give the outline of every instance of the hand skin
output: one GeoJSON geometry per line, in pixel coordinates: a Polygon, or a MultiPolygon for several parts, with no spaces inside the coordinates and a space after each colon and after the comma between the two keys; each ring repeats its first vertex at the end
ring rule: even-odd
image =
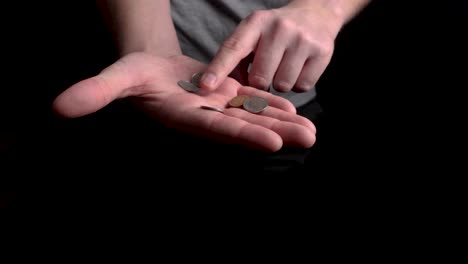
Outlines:
{"type": "Polygon", "coordinates": [[[296,109],[288,100],[254,88],[240,85],[237,81],[231,78],[226,78],[215,91],[211,92],[202,91],[198,94],[186,92],[176,84],[180,80],[190,80],[193,73],[204,71],[207,66],[184,55],[165,57],[142,52],[134,52],[126,55],[97,75],[81,81],[71,86],[57,97],[54,102],[53,107],[56,112],[66,118],[75,118],[95,112],[117,99],[128,98],[142,111],[168,127],[227,143],[240,144],[246,147],[274,153],[284,146],[290,146],[307,148],[312,146],[315,142],[316,127],[307,119],[296,114],[296,109]],[[268,108],[259,114],[253,114],[239,108],[226,108],[230,99],[241,94],[252,96],[263,96],[269,103],[268,108]],[[202,109],[201,104],[225,109],[224,113],[202,109]]]}
{"type": "Polygon", "coordinates": [[[293,0],[287,5],[277,9],[256,11],[243,20],[230,36],[226,39],[209,65],[202,79],[202,88],[211,91],[219,87],[240,62],[250,54],[254,53],[251,69],[248,76],[248,85],[265,90],[272,84],[279,91],[286,92],[291,90],[299,92],[303,92],[313,88],[330,62],[334,49],[334,41],[341,28],[357,14],[371,0],[293,0]]]}
{"type": "Polygon", "coordinates": [[[217,90],[209,93],[196,94],[188,93],[177,85],[178,80],[190,80],[193,73],[204,71],[207,66],[182,54],[171,18],[169,0],[97,0],[103,15],[114,34],[121,58],[96,76],[76,83],[57,97],[53,106],[57,113],[69,119],[93,113],[117,99],[127,98],[133,102],[136,107],[153,118],[169,127],[228,143],[239,144],[252,148],[272,152],[277,151],[284,146],[311,147],[315,141],[315,126],[307,119],[296,114],[296,109],[289,101],[251,87],[243,86],[233,78],[226,78],[219,86],[217,90]],[[270,105],[262,114],[253,114],[241,109],[229,108],[223,113],[202,109],[200,105],[205,105],[225,108],[228,101],[237,94],[255,95],[265,97],[270,105]]]}

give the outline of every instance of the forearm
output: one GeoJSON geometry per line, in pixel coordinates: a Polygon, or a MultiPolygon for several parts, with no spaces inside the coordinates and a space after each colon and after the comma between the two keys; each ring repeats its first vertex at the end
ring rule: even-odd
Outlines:
{"type": "Polygon", "coordinates": [[[290,0],[290,5],[299,6],[306,8],[320,9],[321,11],[328,12],[330,17],[333,21],[342,26],[350,21],[366,6],[372,1],[370,0],[290,0]]]}
{"type": "Polygon", "coordinates": [[[133,52],[143,51],[162,56],[180,55],[181,51],[174,26],[172,20],[170,10],[170,0],[97,0],[102,12],[107,18],[107,22],[111,27],[116,39],[119,51],[123,55],[133,52]]]}

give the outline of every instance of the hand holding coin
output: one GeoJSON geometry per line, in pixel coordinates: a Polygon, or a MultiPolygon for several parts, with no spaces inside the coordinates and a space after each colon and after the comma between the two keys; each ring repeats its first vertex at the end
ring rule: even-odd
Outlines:
{"type": "MultiPolygon", "coordinates": [[[[131,97],[131,102],[143,112],[147,114],[157,121],[171,128],[208,138],[225,142],[243,145],[247,147],[269,151],[276,151],[285,146],[294,146],[304,148],[311,147],[315,141],[315,127],[309,120],[295,113],[295,108],[288,100],[251,87],[240,85],[235,79],[227,78],[216,91],[208,93],[189,92],[178,85],[179,80],[191,81],[193,74],[204,70],[206,65],[183,55],[168,58],[156,56],[144,53],[134,53],[125,56],[117,62],[103,70],[100,74],[81,81],[73,85],[57,97],[54,102],[54,108],[56,112],[67,118],[73,118],[94,113],[115,100],[131,97]],[[257,113],[250,112],[241,108],[229,107],[229,101],[239,95],[244,95],[250,98],[263,98],[269,106],[257,113]]],[[[262,103],[253,101],[251,106],[258,107],[262,108],[262,103]]]]}
{"type": "MultiPolygon", "coordinates": [[[[229,106],[234,107],[242,107],[246,110],[252,113],[259,113],[266,109],[268,105],[268,101],[261,97],[250,97],[246,95],[237,95],[229,101],[229,106]]],[[[200,88],[199,86],[200,76],[203,74],[201,72],[193,74],[191,82],[184,80],[178,81],[178,85],[182,88],[188,92],[195,93],[199,92],[200,88]]],[[[220,108],[210,106],[202,105],[201,108],[216,111],[224,114],[224,110],[220,108]]]]}

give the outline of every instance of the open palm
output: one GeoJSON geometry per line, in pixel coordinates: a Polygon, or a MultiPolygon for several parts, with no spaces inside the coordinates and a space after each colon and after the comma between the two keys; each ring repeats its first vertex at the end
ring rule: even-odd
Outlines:
{"type": "Polygon", "coordinates": [[[218,89],[212,92],[200,91],[196,93],[189,93],[177,85],[178,80],[190,80],[192,75],[197,72],[202,72],[207,68],[204,64],[185,56],[176,56],[168,58],[156,56],[144,53],[133,53],[122,58],[97,75],[79,82],[70,87],[57,97],[54,103],[54,109],[60,114],[68,118],[72,118],[90,114],[102,108],[116,99],[128,97],[141,110],[168,127],[228,143],[241,144],[245,146],[270,151],[277,151],[283,146],[310,147],[315,143],[315,127],[309,120],[296,114],[295,108],[288,100],[248,86],[243,86],[233,78],[227,78],[218,89]],[[257,114],[250,113],[240,108],[231,108],[227,107],[229,101],[237,95],[260,96],[266,99],[269,105],[265,110],[257,114]],[[202,109],[202,105],[210,106],[224,109],[224,113],[202,109]]]}

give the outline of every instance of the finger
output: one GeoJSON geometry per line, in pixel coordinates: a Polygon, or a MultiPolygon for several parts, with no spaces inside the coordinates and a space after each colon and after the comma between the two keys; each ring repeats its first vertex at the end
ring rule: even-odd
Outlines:
{"type": "Polygon", "coordinates": [[[295,114],[296,113],[296,109],[294,105],[288,100],[282,97],[275,95],[271,94],[271,93],[247,86],[241,86],[238,91],[238,94],[246,95],[251,96],[255,96],[262,97],[267,100],[269,105],[276,108],[295,114]]]}
{"type": "Polygon", "coordinates": [[[191,109],[187,113],[183,115],[186,120],[182,123],[186,124],[181,128],[204,137],[225,142],[240,144],[251,148],[264,150],[273,152],[278,150],[282,147],[283,142],[280,136],[272,130],[257,124],[246,121],[238,118],[214,111],[206,110],[194,111],[191,109]]]}
{"type": "Polygon", "coordinates": [[[303,126],[308,128],[311,132],[316,133],[316,128],[314,124],[308,119],[302,116],[295,114],[283,111],[274,107],[268,107],[263,111],[261,113],[262,116],[266,116],[277,119],[283,121],[295,123],[303,126]]]}
{"type": "Polygon", "coordinates": [[[140,71],[133,67],[129,67],[129,63],[124,61],[119,61],[106,68],[98,75],[79,82],[73,85],[62,93],[54,100],[53,107],[56,112],[67,118],[72,118],[81,116],[95,112],[108,104],[117,98],[121,98],[129,95],[128,90],[129,88],[140,85],[144,80],[140,71]]]}
{"type": "Polygon", "coordinates": [[[284,145],[290,146],[301,147],[307,148],[312,146],[315,142],[315,132],[308,127],[294,122],[283,121],[272,117],[260,115],[253,114],[246,111],[239,109],[233,108],[225,111],[225,114],[244,120],[250,123],[259,125],[272,130],[281,136],[284,145]]]}
{"type": "Polygon", "coordinates": [[[234,31],[223,43],[211,62],[207,67],[201,79],[201,87],[208,90],[213,90],[217,88],[233,70],[243,58],[247,57],[254,50],[261,35],[260,27],[256,26],[257,23],[255,19],[250,18],[242,21],[234,31]]]}
{"type": "Polygon", "coordinates": [[[248,73],[249,67],[251,64],[254,58],[253,53],[250,53],[246,58],[242,59],[233,71],[228,75],[238,81],[241,85],[248,85],[248,73]]]}
{"type": "Polygon", "coordinates": [[[282,59],[285,48],[285,44],[282,38],[278,38],[279,34],[270,34],[273,36],[267,35],[263,35],[260,40],[255,52],[254,60],[253,61],[251,70],[248,77],[249,79],[249,85],[260,89],[267,90],[270,85],[271,84],[276,71],[282,59]]]}
{"type": "Polygon", "coordinates": [[[295,84],[301,72],[305,62],[307,58],[307,53],[305,49],[297,48],[299,49],[288,49],[285,53],[276,73],[273,84],[275,90],[282,92],[287,92],[291,90],[295,84]]]}
{"type": "Polygon", "coordinates": [[[308,91],[314,87],[325,70],[330,60],[329,58],[315,57],[309,57],[306,61],[299,76],[293,89],[295,91],[300,92],[304,92],[308,91]]]}

